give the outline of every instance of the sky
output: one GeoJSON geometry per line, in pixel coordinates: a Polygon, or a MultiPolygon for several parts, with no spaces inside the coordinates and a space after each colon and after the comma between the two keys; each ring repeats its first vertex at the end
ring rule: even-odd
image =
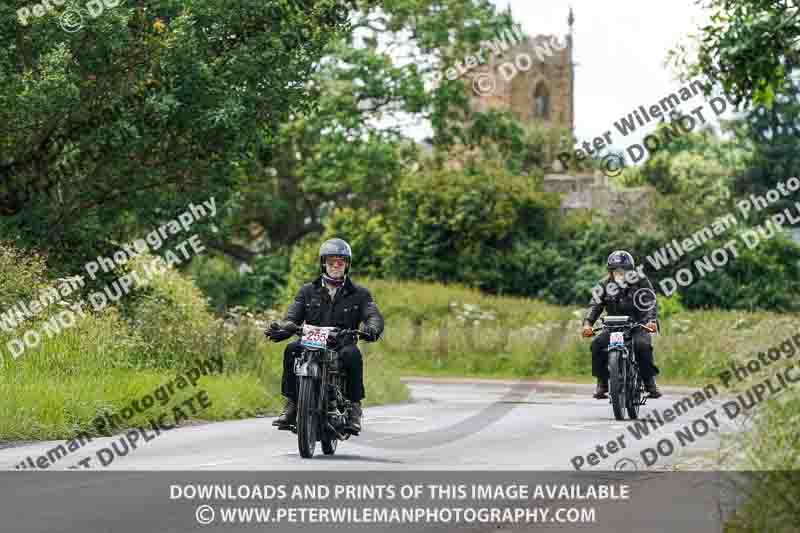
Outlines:
{"type": "MultiPolygon", "coordinates": [[[[697,31],[707,21],[707,13],[692,0],[614,0],[603,2],[595,0],[491,0],[501,10],[510,4],[513,15],[528,35],[549,34],[565,35],[568,31],[567,16],[571,5],[574,13],[574,59],[576,63],[575,86],[575,135],[580,141],[590,140],[611,129],[615,147],[623,148],[633,141],[638,141],[644,134],[623,136],[617,132],[614,123],[641,105],[647,108],[683,86],[671,68],[666,65],[667,51],[681,42],[686,42],[689,34],[697,31]]],[[[680,106],[687,112],[706,103],[700,95],[680,106]]],[[[643,129],[648,132],[655,128],[656,120],[643,129]]]]}

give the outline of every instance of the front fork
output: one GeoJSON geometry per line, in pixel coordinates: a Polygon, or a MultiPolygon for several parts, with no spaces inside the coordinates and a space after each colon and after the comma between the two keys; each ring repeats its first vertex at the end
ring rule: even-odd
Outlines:
{"type": "Polygon", "coordinates": [[[343,392],[341,381],[341,374],[329,370],[328,366],[319,361],[314,357],[309,358],[308,354],[304,354],[295,360],[295,373],[298,377],[298,384],[300,379],[314,379],[319,391],[317,395],[317,405],[313,406],[312,410],[319,415],[320,424],[324,427],[331,425],[336,433],[340,434],[339,429],[345,425],[348,402],[344,401],[344,411],[338,410],[339,398],[334,396],[338,384],[340,392],[343,392]]]}

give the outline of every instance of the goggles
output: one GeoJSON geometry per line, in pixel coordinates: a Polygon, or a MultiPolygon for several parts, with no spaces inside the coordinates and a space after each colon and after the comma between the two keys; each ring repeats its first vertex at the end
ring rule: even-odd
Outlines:
{"type": "Polygon", "coordinates": [[[340,256],[329,256],[325,258],[325,264],[328,266],[338,267],[339,266],[345,266],[347,262],[345,258],[340,256]]]}

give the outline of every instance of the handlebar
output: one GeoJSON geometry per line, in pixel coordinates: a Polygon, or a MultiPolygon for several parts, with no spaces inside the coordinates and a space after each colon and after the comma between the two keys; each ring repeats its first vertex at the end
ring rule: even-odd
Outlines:
{"type": "Polygon", "coordinates": [[[372,336],[368,333],[358,329],[340,329],[338,328],[334,330],[336,333],[335,337],[337,338],[343,335],[354,335],[360,338],[368,338],[372,336]]]}
{"type": "MultiPolygon", "coordinates": [[[[372,338],[372,334],[366,331],[355,329],[339,328],[331,325],[332,329],[330,339],[335,340],[342,336],[352,335],[358,338],[369,340],[372,338]]],[[[265,333],[271,331],[275,332],[282,331],[298,337],[302,337],[303,327],[288,321],[286,323],[280,324],[276,322],[271,323],[265,333]]]]}
{"type": "MultiPolygon", "coordinates": [[[[358,329],[350,329],[334,327],[331,338],[336,339],[342,336],[350,335],[354,335],[360,338],[370,338],[371,336],[369,333],[358,329]]],[[[302,337],[303,328],[292,323],[286,323],[293,325],[288,328],[284,328],[284,330],[298,337],[302,337]]]]}
{"type": "MultiPolygon", "coordinates": [[[[627,327],[628,330],[632,330],[637,328],[640,327],[644,328],[646,331],[650,331],[646,328],[644,323],[640,323],[636,322],[638,323],[634,323],[627,327]]],[[[599,331],[605,330],[607,326],[604,323],[600,325],[600,326],[592,328],[592,334],[593,336],[599,331]]]]}

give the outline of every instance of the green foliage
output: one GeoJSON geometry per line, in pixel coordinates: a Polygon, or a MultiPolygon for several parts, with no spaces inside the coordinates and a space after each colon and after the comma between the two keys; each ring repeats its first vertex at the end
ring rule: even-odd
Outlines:
{"type": "MultiPolygon", "coordinates": [[[[160,386],[174,380],[178,372],[195,366],[197,360],[220,355],[224,361],[224,373],[201,377],[196,386],[175,391],[175,398],[167,405],[156,405],[126,421],[128,426],[147,425],[147,418],[156,418],[201,390],[206,391],[212,406],[190,418],[201,420],[219,420],[242,417],[242,413],[275,413],[281,405],[280,390],[281,356],[284,346],[265,342],[262,332],[264,325],[247,316],[238,325],[226,324],[208,314],[205,298],[189,279],[172,268],[152,279],[149,285],[126,297],[124,311],[112,305],[96,313],[86,304],[86,314],[55,336],[42,335],[42,342],[37,348],[29,348],[18,358],[0,357],[0,439],[68,439],[80,430],[97,435],[91,421],[102,412],[121,413],[123,409],[160,386]]],[[[366,376],[369,405],[406,399],[407,392],[391,362],[376,353],[368,355],[367,364],[377,369],[366,376]]],[[[0,248],[0,279],[51,285],[41,257],[25,255],[9,245],[0,248]]],[[[5,346],[29,327],[41,328],[49,312],[31,320],[12,334],[0,329],[0,345],[5,346]]],[[[4,308],[11,303],[4,299],[28,295],[7,283],[2,294],[4,308]]],[[[132,265],[138,270],[144,257],[132,265]]]]}
{"type": "Polygon", "coordinates": [[[292,299],[303,284],[313,281],[320,275],[318,253],[320,245],[327,239],[342,238],[351,245],[353,259],[349,273],[356,281],[363,277],[385,275],[385,261],[388,256],[389,232],[382,215],[378,214],[374,215],[365,209],[340,208],[333,211],[327,221],[324,233],[320,235],[316,234],[309,235],[299,244],[294,247],[290,261],[291,267],[286,286],[282,292],[281,300],[292,299]]]}
{"type": "Polygon", "coordinates": [[[311,234],[304,238],[292,248],[292,252],[290,258],[290,272],[283,290],[280,296],[280,302],[291,302],[297,293],[303,285],[315,279],[320,275],[318,254],[322,241],[319,235],[311,234]]]}
{"type": "MultiPolygon", "coordinates": [[[[800,393],[796,387],[789,386],[778,395],[770,395],[750,413],[749,424],[742,431],[727,437],[723,442],[730,451],[734,469],[751,473],[747,485],[740,488],[747,497],[726,524],[725,531],[729,533],[755,533],[765,531],[791,531],[796,528],[797,518],[800,508],[797,501],[800,494],[796,476],[800,463],[800,440],[797,429],[800,418],[800,393]]],[[[769,379],[774,383],[778,382],[777,373],[786,377],[794,373],[782,364],[783,368],[773,368],[769,379]]],[[[751,386],[767,377],[766,372],[758,377],[738,385],[740,389],[751,386]]]]}
{"type": "Polygon", "coordinates": [[[464,281],[489,290],[496,289],[495,267],[505,253],[513,249],[514,243],[525,237],[548,237],[558,200],[553,195],[537,192],[526,177],[514,176],[499,168],[486,165],[469,172],[441,170],[407,176],[392,201],[387,219],[392,230],[390,254],[388,260],[391,272],[401,278],[443,281],[464,281]]]}
{"type": "Polygon", "coordinates": [[[27,301],[42,289],[48,286],[46,274],[45,257],[35,252],[25,252],[8,243],[0,243],[0,270],[3,274],[0,278],[0,308],[5,309],[15,304],[20,300],[27,301]]]}
{"type": "Polygon", "coordinates": [[[289,255],[281,250],[272,254],[265,254],[258,257],[250,264],[251,272],[245,274],[244,292],[248,295],[248,299],[242,301],[240,305],[247,305],[252,301],[255,308],[268,309],[274,306],[277,302],[276,300],[284,283],[289,271],[289,255]]]}
{"type": "Polygon", "coordinates": [[[346,240],[351,246],[354,256],[351,268],[351,275],[359,277],[372,277],[380,274],[385,271],[384,261],[388,254],[387,248],[390,244],[389,230],[382,214],[373,214],[365,209],[342,208],[334,211],[331,215],[326,225],[326,230],[320,240],[320,244],[325,240],[338,237],[346,240]]]}
{"type": "Polygon", "coordinates": [[[685,313],[686,309],[684,308],[680,294],[677,292],[668,297],[662,296],[657,298],[659,320],[663,321],[681,313],[685,313]]]}
{"type": "Polygon", "coordinates": [[[188,272],[205,295],[207,295],[214,310],[219,313],[232,307],[243,306],[259,309],[268,309],[273,306],[288,273],[289,260],[288,255],[278,254],[258,255],[249,263],[238,268],[225,256],[200,256],[194,259],[190,265],[188,272]]]}
{"type": "MultiPolygon", "coordinates": [[[[777,236],[767,239],[760,233],[749,228],[747,238],[752,241],[759,239],[758,244],[749,249],[741,238],[737,240],[738,257],[731,258],[723,268],[718,268],[712,273],[706,275],[681,292],[682,299],[689,308],[705,308],[714,306],[726,309],[765,309],[789,312],[800,312],[800,246],[783,236],[777,236]]],[[[691,256],[692,263],[707,254],[722,243],[714,244],[710,241],[697,253],[691,256]]],[[[695,277],[699,277],[695,270],[695,277]]]]}
{"type": "MultiPolygon", "coordinates": [[[[661,194],[657,197],[656,218],[659,227],[669,235],[683,235],[692,233],[716,217],[730,211],[733,205],[731,188],[733,177],[744,171],[748,153],[736,141],[719,139],[711,129],[676,137],[661,150],[653,155],[638,171],[646,182],[655,187],[661,194]]],[[[668,127],[662,124],[659,130],[664,130],[668,127]]]]}
{"type": "Polygon", "coordinates": [[[191,0],[149,3],[147,8],[126,1],[96,17],[84,17],[84,29],[68,33],[59,26],[59,16],[69,8],[85,10],[82,2],[72,0],[22,24],[15,11],[34,6],[25,0],[14,0],[0,4],[0,40],[6,44],[0,51],[0,209],[7,231],[26,245],[43,245],[60,263],[91,259],[106,238],[124,242],[138,229],[152,227],[189,203],[216,195],[219,205],[230,194],[253,158],[271,159],[277,128],[295,113],[312,109],[315,95],[306,78],[328,42],[337,39],[347,27],[348,3],[338,0],[320,0],[302,9],[284,0],[214,2],[191,0]]]}
{"type": "MultiPolygon", "coordinates": [[[[797,159],[797,154],[800,149],[800,80],[796,77],[799,72],[794,72],[795,79],[787,78],[783,94],[777,95],[773,106],[768,109],[761,107],[751,110],[744,119],[744,124],[736,130],[736,141],[741,144],[751,146],[752,155],[747,161],[747,165],[743,172],[739,173],[732,182],[732,189],[735,195],[745,197],[751,194],[762,195],[790,177],[800,176],[800,164],[797,159]]],[[[797,199],[793,194],[777,201],[766,209],[754,213],[750,222],[755,224],[762,221],[772,214],[788,208],[794,210],[794,203],[797,199]]]]}
{"type": "Polygon", "coordinates": [[[536,297],[551,303],[557,302],[570,303],[575,299],[575,288],[573,284],[575,269],[575,265],[568,257],[564,257],[559,249],[546,241],[537,239],[530,239],[518,244],[510,255],[498,265],[501,269],[498,281],[504,289],[503,293],[518,294],[536,297]]]}
{"type": "MultiPolygon", "coordinates": [[[[168,268],[165,272],[152,278],[148,285],[138,291],[137,297],[125,311],[133,325],[143,338],[144,343],[137,355],[136,366],[159,368],[186,368],[192,366],[198,354],[209,354],[222,353],[222,324],[210,314],[206,297],[191,280],[181,275],[177,270],[168,268]]],[[[132,262],[132,267],[144,278],[143,266],[148,257],[142,256],[132,262]]]]}
{"type": "MultiPolygon", "coordinates": [[[[550,377],[582,381],[591,379],[590,343],[579,335],[584,302],[578,307],[550,304],[537,299],[492,295],[457,284],[428,283],[380,280],[364,280],[387,318],[387,328],[381,341],[368,347],[371,354],[379,353],[400,366],[407,375],[473,376],[492,377],[550,377]]],[[[704,384],[717,380],[722,367],[729,364],[731,353],[752,353],[774,343],[775,329],[790,331],[796,318],[761,312],[690,310],[661,318],[662,334],[655,337],[655,357],[660,370],[659,381],[704,384]],[[746,321],[751,327],[737,329],[730,326],[746,321]]],[[[673,297],[665,306],[675,308],[679,305],[673,297]]]]}
{"type": "Polygon", "coordinates": [[[209,299],[215,310],[219,312],[229,307],[245,304],[251,304],[255,302],[245,300],[248,295],[245,290],[245,285],[239,272],[225,257],[211,256],[201,256],[194,259],[190,265],[188,272],[198,287],[209,299]]]}
{"type": "Polygon", "coordinates": [[[500,160],[510,173],[520,175],[528,175],[540,179],[556,158],[563,140],[569,137],[569,129],[545,126],[538,123],[522,124],[508,111],[488,110],[490,111],[473,113],[469,125],[465,128],[464,141],[466,147],[478,151],[478,160],[500,160]]]}
{"type": "Polygon", "coordinates": [[[496,14],[494,6],[486,0],[438,0],[426,2],[395,0],[378,5],[370,1],[359,2],[351,17],[353,31],[339,39],[333,39],[325,50],[325,57],[310,74],[309,85],[314,87],[318,96],[313,112],[296,113],[263,143],[273,146],[269,159],[259,157],[246,172],[251,177],[232,202],[231,228],[225,239],[248,243],[256,242],[265,253],[300,243],[306,235],[323,233],[326,219],[334,208],[375,209],[390,199],[403,172],[419,160],[417,144],[405,136],[400,125],[430,119],[439,145],[451,144],[462,134],[463,122],[459,110],[466,102],[463,82],[446,80],[437,85],[432,83],[447,67],[479,47],[479,42],[493,37],[496,29],[510,24],[507,14],[496,14]]]}
{"type": "Polygon", "coordinates": [[[710,11],[710,23],[700,29],[702,34],[695,37],[697,48],[697,64],[688,64],[691,59],[686,46],[680,46],[671,53],[671,60],[680,70],[690,76],[701,74],[709,79],[721,82],[725,92],[737,100],[746,103],[771,105],[776,95],[781,93],[786,75],[790,72],[786,61],[797,63],[800,58],[800,23],[800,9],[789,2],[778,2],[770,0],[708,0],[702,5],[710,11]]]}

